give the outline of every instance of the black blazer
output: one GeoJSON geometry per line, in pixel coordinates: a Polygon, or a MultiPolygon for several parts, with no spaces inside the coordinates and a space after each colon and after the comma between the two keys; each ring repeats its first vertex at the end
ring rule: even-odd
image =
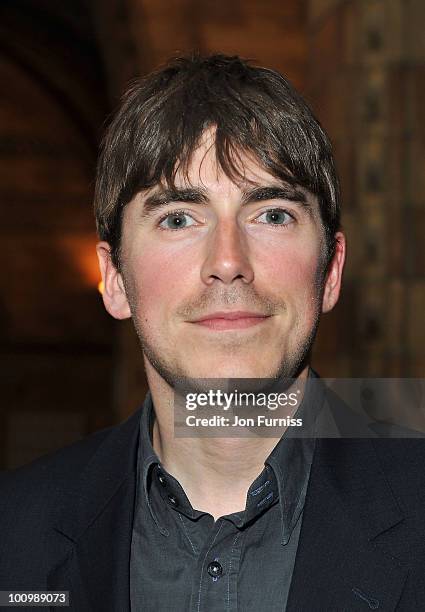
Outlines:
{"type": "MultiPolygon", "coordinates": [[[[287,607],[287,612],[358,611],[376,609],[380,612],[425,610],[425,441],[420,439],[317,439],[299,543],[287,607]]],[[[121,425],[95,433],[82,441],[12,472],[2,473],[0,480],[0,590],[70,590],[71,611],[129,612],[129,564],[136,481],[136,457],[139,429],[140,409],[121,425]]]]}

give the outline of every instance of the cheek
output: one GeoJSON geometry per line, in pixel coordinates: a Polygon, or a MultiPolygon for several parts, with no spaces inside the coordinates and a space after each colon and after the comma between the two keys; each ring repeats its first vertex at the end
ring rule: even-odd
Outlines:
{"type": "Polygon", "coordinates": [[[281,293],[290,301],[298,302],[307,300],[311,303],[311,297],[316,294],[316,275],[319,255],[316,249],[313,249],[311,245],[307,244],[302,248],[289,243],[274,249],[264,250],[261,255],[257,253],[257,260],[262,262],[261,264],[263,281],[278,294],[281,293]]]}
{"type": "Polygon", "coordinates": [[[141,253],[131,255],[131,275],[135,280],[136,303],[145,318],[156,318],[164,311],[169,309],[170,304],[178,302],[184,294],[193,268],[189,263],[194,259],[182,251],[177,257],[174,251],[166,246],[155,244],[147,247],[141,253]]]}

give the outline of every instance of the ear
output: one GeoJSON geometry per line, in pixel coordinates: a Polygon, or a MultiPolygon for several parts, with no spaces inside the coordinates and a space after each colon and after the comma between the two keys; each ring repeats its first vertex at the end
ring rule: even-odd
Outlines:
{"type": "Polygon", "coordinates": [[[345,262],[346,252],[346,240],[344,234],[338,231],[335,235],[335,252],[328,266],[322,302],[322,312],[325,313],[331,311],[336,304],[338,300],[340,293],[342,277],[345,262]]]}
{"type": "Polygon", "coordinates": [[[103,293],[103,301],[106,309],[110,315],[117,319],[126,319],[131,317],[131,314],[121,274],[117,270],[112,261],[110,245],[103,240],[96,245],[96,249],[104,288],[103,293]]]}

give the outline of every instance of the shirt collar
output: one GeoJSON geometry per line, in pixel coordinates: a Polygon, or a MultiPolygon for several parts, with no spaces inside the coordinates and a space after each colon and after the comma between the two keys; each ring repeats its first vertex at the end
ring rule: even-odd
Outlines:
{"type": "MultiPolygon", "coordinates": [[[[242,528],[265,510],[276,503],[280,504],[282,530],[281,535],[281,544],[287,544],[303,509],[315,447],[315,439],[310,425],[314,420],[313,413],[317,413],[318,403],[317,393],[313,403],[311,386],[307,385],[304,398],[296,413],[296,418],[301,417],[306,425],[306,437],[293,437],[292,428],[288,428],[266,460],[264,469],[248,489],[245,512],[237,513],[228,516],[238,528],[242,528]]],[[[143,488],[144,493],[152,518],[162,534],[168,537],[169,533],[162,524],[152,505],[150,495],[150,487],[161,482],[161,476],[166,478],[166,486],[159,486],[159,490],[164,502],[193,520],[204,513],[193,509],[180,484],[163,469],[152,445],[152,434],[154,418],[154,408],[151,396],[148,391],[141,411],[140,428],[140,440],[138,454],[139,487],[143,488]],[[178,508],[173,503],[173,498],[178,500],[178,508]]],[[[309,368],[309,380],[319,377],[309,368]]]]}
{"type": "Polygon", "coordinates": [[[168,530],[163,527],[158,519],[157,515],[152,506],[150,494],[151,477],[152,469],[161,463],[153,448],[152,441],[152,436],[154,417],[154,410],[150,392],[148,391],[143,404],[141,414],[139,429],[139,440],[137,469],[138,479],[137,488],[142,490],[151,515],[160,532],[165,536],[169,535],[168,530]]]}

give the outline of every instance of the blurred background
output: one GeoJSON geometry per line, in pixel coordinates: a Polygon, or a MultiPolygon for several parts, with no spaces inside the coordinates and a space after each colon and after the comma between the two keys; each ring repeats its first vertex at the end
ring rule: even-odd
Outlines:
{"type": "Polygon", "coordinates": [[[130,322],[117,322],[105,313],[99,291],[92,198],[96,157],[101,133],[129,80],[158,66],[172,55],[191,51],[236,53],[283,72],[306,97],[333,140],[343,191],[343,224],[348,236],[349,255],[342,299],[335,311],[323,318],[312,363],[323,377],[424,377],[425,365],[424,199],[425,0],[60,0],[2,0],[0,7],[0,156],[1,270],[0,295],[0,469],[14,467],[78,439],[95,430],[122,421],[141,404],[146,390],[140,351],[130,322]]]}

